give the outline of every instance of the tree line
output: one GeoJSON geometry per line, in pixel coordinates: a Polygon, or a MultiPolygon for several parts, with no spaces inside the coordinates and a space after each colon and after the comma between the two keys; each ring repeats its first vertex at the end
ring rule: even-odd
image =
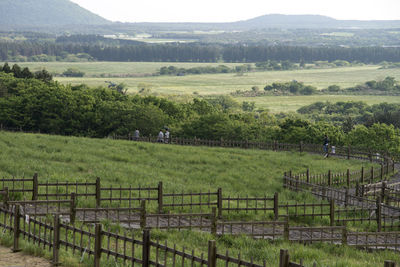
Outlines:
{"type": "Polygon", "coordinates": [[[161,44],[128,44],[114,45],[78,43],[68,42],[63,43],[47,42],[0,42],[0,60],[4,61],[19,60],[25,60],[42,55],[53,57],[66,58],[66,53],[75,55],[82,54],[87,55],[95,60],[104,61],[140,61],[163,62],[217,62],[221,61],[228,62],[254,62],[281,61],[286,62],[282,65],[278,66],[275,65],[265,66],[267,68],[275,68],[288,69],[292,68],[289,62],[300,62],[327,61],[344,60],[353,62],[356,61],[366,63],[378,63],[383,61],[396,62],[400,62],[400,48],[396,47],[353,47],[349,48],[339,47],[316,47],[294,46],[243,45],[199,43],[181,44],[183,43],[161,44]]]}
{"type": "Polygon", "coordinates": [[[63,85],[53,81],[44,81],[34,77],[24,78],[16,78],[14,74],[1,71],[0,76],[0,88],[5,94],[0,95],[0,123],[5,127],[53,134],[96,137],[106,137],[113,134],[126,135],[139,129],[142,135],[156,135],[161,128],[168,126],[173,136],[217,140],[221,138],[228,140],[242,140],[271,142],[275,140],[290,143],[322,143],[324,134],[328,134],[332,145],[350,145],[358,147],[366,147],[378,150],[386,150],[396,153],[400,153],[400,136],[399,129],[393,126],[376,121],[369,125],[355,125],[347,131],[340,125],[327,121],[314,121],[290,114],[276,116],[265,111],[251,112],[244,112],[239,104],[228,96],[209,97],[204,99],[196,98],[187,103],[178,103],[162,98],[153,96],[127,95],[117,90],[102,87],[90,88],[84,84],[75,86],[63,85]]]}

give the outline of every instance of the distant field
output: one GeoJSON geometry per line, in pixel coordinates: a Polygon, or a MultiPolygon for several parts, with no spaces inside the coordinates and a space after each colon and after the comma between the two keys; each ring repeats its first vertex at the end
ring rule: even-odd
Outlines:
{"type": "MultiPolygon", "coordinates": [[[[225,65],[231,67],[239,65],[243,65],[243,63],[197,63],[175,62],[16,62],[19,66],[27,67],[35,71],[44,68],[53,73],[61,73],[69,68],[76,68],[86,73],[86,76],[97,76],[103,74],[121,75],[132,74],[137,74],[139,75],[156,73],[161,67],[173,65],[174,66],[182,68],[187,68],[205,66],[212,66],[225,65]]],[[[10,65],[15,64],[14,62],[9,62],[10,65]]]]}
{"type": "Polygon", "coordinates": [[[311,104],[318,101],[328,101],[332,102],[345,101],[363,101],[370,105],[384,102],[391,103],[400,103],[400,96],[380,96],[346,95],[314,95],[310,96],[274,96],[252,97],[240,97],[234,98],[240,102],[245,101],[255,102],[256,108],[260,108],[267,109],[273,113],[284,112],[294,112],[301,107],[307,105],[311,104]]]}
{"type": "Polygon", "coordinates": [[[191,94],[194,92],[205,95],[216,94],[224,94],[240,90],[248,90],[253,86],[259,86],[261,90],[267,84],[274,82],[282,82],[296,80],[315,86],[320,89],[325,88],[330,85],[336,84],[342,87],[348,87],[365,82],[369,80],[380,80],[388,76],[392,76],[400,81],[400,69],[389,69],[379,70],[379,66],[368,66],[348,67],[328,69],[319,69],[286,71],[251,72],[241,76],[233,73],[225,74],[213,74],[178,76],[159,76],[124,78],[94,78],[102,74],[120,75],[129,74],[141,75],[155,73],[162,67],[172,65],[178,67],[188,68],[198,66],[215,66],[223,64],[232,67],[238,65],[242,65],[242,63],[187,63],[165,62],[91,62],[81,63],[49,62],[47,63],[17,63],[22,66],[26,66],[34,70],[45,68],[52,72],[60,73],[68,68],[73,67],[85,72],[88,77],[78,78],[57,77],[56,80],[62,83],[79,84],[84,83],[94,86],[100,86],[105,84],[104,81],[112,81],[118,83],[123,82],[127,84],[132,93],[137,92],[138,88],[138,84],[145,83],[151,87],[152,92],[163,94],[191,94]]]}

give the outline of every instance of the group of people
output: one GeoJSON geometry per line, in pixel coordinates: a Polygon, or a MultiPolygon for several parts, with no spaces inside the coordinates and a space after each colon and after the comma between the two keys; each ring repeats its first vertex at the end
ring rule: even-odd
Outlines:
{"type": "MultiPolygon", "coordinates": [[[[168,128],[166,128],[165,131],[165,133],[163,129],[161,129],[157,137],[157,142],[162,143],[169,143],[170,137],[170,133],[168,128]]],[[[138,129],[137,128],[134,132],[133,136],[133,140],[135,141],[139,141],[140,137],[140,133],[138,129]]]]}
{"type": "Polygon", "coordinates": [[[165,134],[162,128],[159,133],[157,138],[157,142],[162,143],[169,143],[170,135],[169,130],[167,129],[165,130],[165,134]]]}

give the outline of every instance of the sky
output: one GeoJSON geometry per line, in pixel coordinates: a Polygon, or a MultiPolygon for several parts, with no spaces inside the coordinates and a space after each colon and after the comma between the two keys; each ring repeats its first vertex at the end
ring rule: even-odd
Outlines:
{"type": "Polygon", "coordinates": [[[315,14],[329,16],[336,19],[355,20],[400,20],[400,0],[239,0],[136,0],[70,0],[95,13],[111,21],[132,22],[230,22],[248,19],[267,14],[315,14]]]}

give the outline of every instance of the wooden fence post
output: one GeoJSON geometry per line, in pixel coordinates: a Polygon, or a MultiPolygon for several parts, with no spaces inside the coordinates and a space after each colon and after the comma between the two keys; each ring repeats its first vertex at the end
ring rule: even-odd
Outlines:
{"type": "Polygon", "coordinates": [[[389,174],[389,158],[386,158],[386,174],[389,174]]]}
{"type": "Polygon", "coordinates": [[[307,179],[307,183],[311,182],[310,181],[310,172],[308,167],[307,169],[306,175],[307,179]]]}
{"type": "Polygon", "coordinates": [[[94,266],[96,267],[100,267],[101,254],[102,238],[102,225],[100,224],[96,224],[95,227],[95,238],[94,257],[94,266]]]}
{"type": "Polygon", "coordinates": [[[359,187],[359,183],[357,180],[356,185],[355,192],[356,190],[355,195],[358,196],[363,196],[361,195],[360,194],[359,187]]]}
{"type": "Polygon", "coordinates": [[[335,222],[335,204],[334,199],[331,199],[330,202],[330,226],[334,226],[335,222]]]}
{"type": "Polygon", "coordinates": [[[218,188],[217,193],[217,202],[218,214],[218,218],[221,218],[222,216],[222,204],[223,206],[222,197],[222,188],[218,188]]]}
{"type": "Polygon", "coordinates": [[[38,175],[36,172],[33,176],[33,185],[32,200],[37,200],[38,198],[38,175]]]}
{"type": "Polygon", "coordinates": [[[95,188],[96,192],[95,191],[96,204],[96,208],[99,208],[101,205],[101,186],[100,177],[97,177],[96,180],[96,184],[95,188]]]}
{"type": "Polygon", "coordinates": [[[284,240],[289,241],[289,215],[287,215],[286,220],[284,226],[284,240]]]}
{"type": "Polygon", "coordinates": [[[350,187],[350,171],[351,170],[347,169],[346,177],[347,181],[347,187],[350,187]]]}
{"type": "Polygon", "coordinates": [[[331,182],[332,178],[331,170],[328,170],[328,186],[331,186],[332,180],[331,182]]]}
{"type": "Polygon", "coordinates": [[[158,185],[158,212],[161,214],[163,211],[163,184],[161,180],[158,185]]]}
{"type": "Polygon", "coordinates": [[[73,224],[74,224],[76,216],[76,193],[74,192],[71,193],[70,212],[70,223],[73,224]]]}
{"type": "Polygon", "coordinates": [[[4,207],[8,209],[9,194],[9,190],[8,187],[4,187],[3,189],[4,193],[3,198],[3,203],[4,207]]]}
{"type": "Polygon", "coordinates": [[[280,254],[279,267],[289,267],[289,255],[288,250],[282,249],[280,250],[280,254]]]}
{"type": "Polygon", "coordinates": [[[53,220],[54,218],[53,233],[53,255],[52,262],[53,266],[57,266],[61,263],[59,263],[59,258],[60,240],[60,219],[59,215],[54,215],[53,220]]]}
{"type": "Polygon", "coordinates": [[[371,167],[370,182],[372,185],[374,178],[374,168],[372,165],[371,167]]]}
{"type": "Polygon", "coordinates": [[[276,140],[274,140],[274,149],[272,150],[277,151],[278,149],[278,145],[276,140]]]}
{"type": "Polygon", "coordinates": [[[381,164],[380,175],[380,179],[382,182],[384,175],[384,168],[383,164],[381,164]]]}
{"type": "Polygon", "coordinates": [[[214,240],[209,240],[208,245],[208,267],[216,267],[216,253],[217,255],[216,246],[216,241],[214,240]]]}
{"type": "Polygon", "coordinates": [[[279,219],[279,196],[278,192],[275,192],[274,195],[274,219],[277,220],[279,219]]]}
{"type": "Polygon", "coordinates": [[[347,226],[345,222],[344,228],[342,230],[342,245],[347,245],[347,226]]]}
{"type": "Polygon", "coordinates": [[[211,234],[216,235],[217,233],[217,220],[216,207],[212,207],[212,211],[211,226],[211,234]]]}
{"type": "Polygon", "coordinates": [[[12,252],[18,252],[22,250],[20,249],[19,248],[19,244],[20,226],[20,216],[21,218],[20,211],[20,204],[19,206],[18,204],[14,206],[14,218],[13,233],[13,237],[14,239],[12,252]]]}
{"type": "Polygon", "coordinates": [[[347,148],[347,158],[349,161],[351,152],[350,146],[350,144],[347,148]]]}
{"type": "Polygon", "coordinates": [[[387,260],[385,261],[384,262],[384,267],[396,267],[396,263],[392,261],[387,260]]]}
{"type": "Polygon", "coordinates": [[[145,229],[146,227],[146,204],[145,200],[143,200],[141,201],[140,218],[140,225],[141,229],[145,229]]]}
{"type": "Polygon", "coordinates": [[[381,232],[382,228],[382,210],[381,201],[381,197],[379,196],[376,201],[376,216],[378,232],[381,232]]]}
{"type": "Polygon", "coordinates": [[[299,146],[300,153],[303,152],[303,143],[301,140],[299,146]]]}
{"type": "Polygon", "coordinates": [[[385,199],[385,190],[387,185],[386,181],[383,181],[381,184],[381,199],[383,203],[385,199]]]}
{"type": "Polygon", "coordinates": [[[362,166],[361,169],[361,174],[360,181],[362,185],[364,182],[364,166],[362,166]]]}

